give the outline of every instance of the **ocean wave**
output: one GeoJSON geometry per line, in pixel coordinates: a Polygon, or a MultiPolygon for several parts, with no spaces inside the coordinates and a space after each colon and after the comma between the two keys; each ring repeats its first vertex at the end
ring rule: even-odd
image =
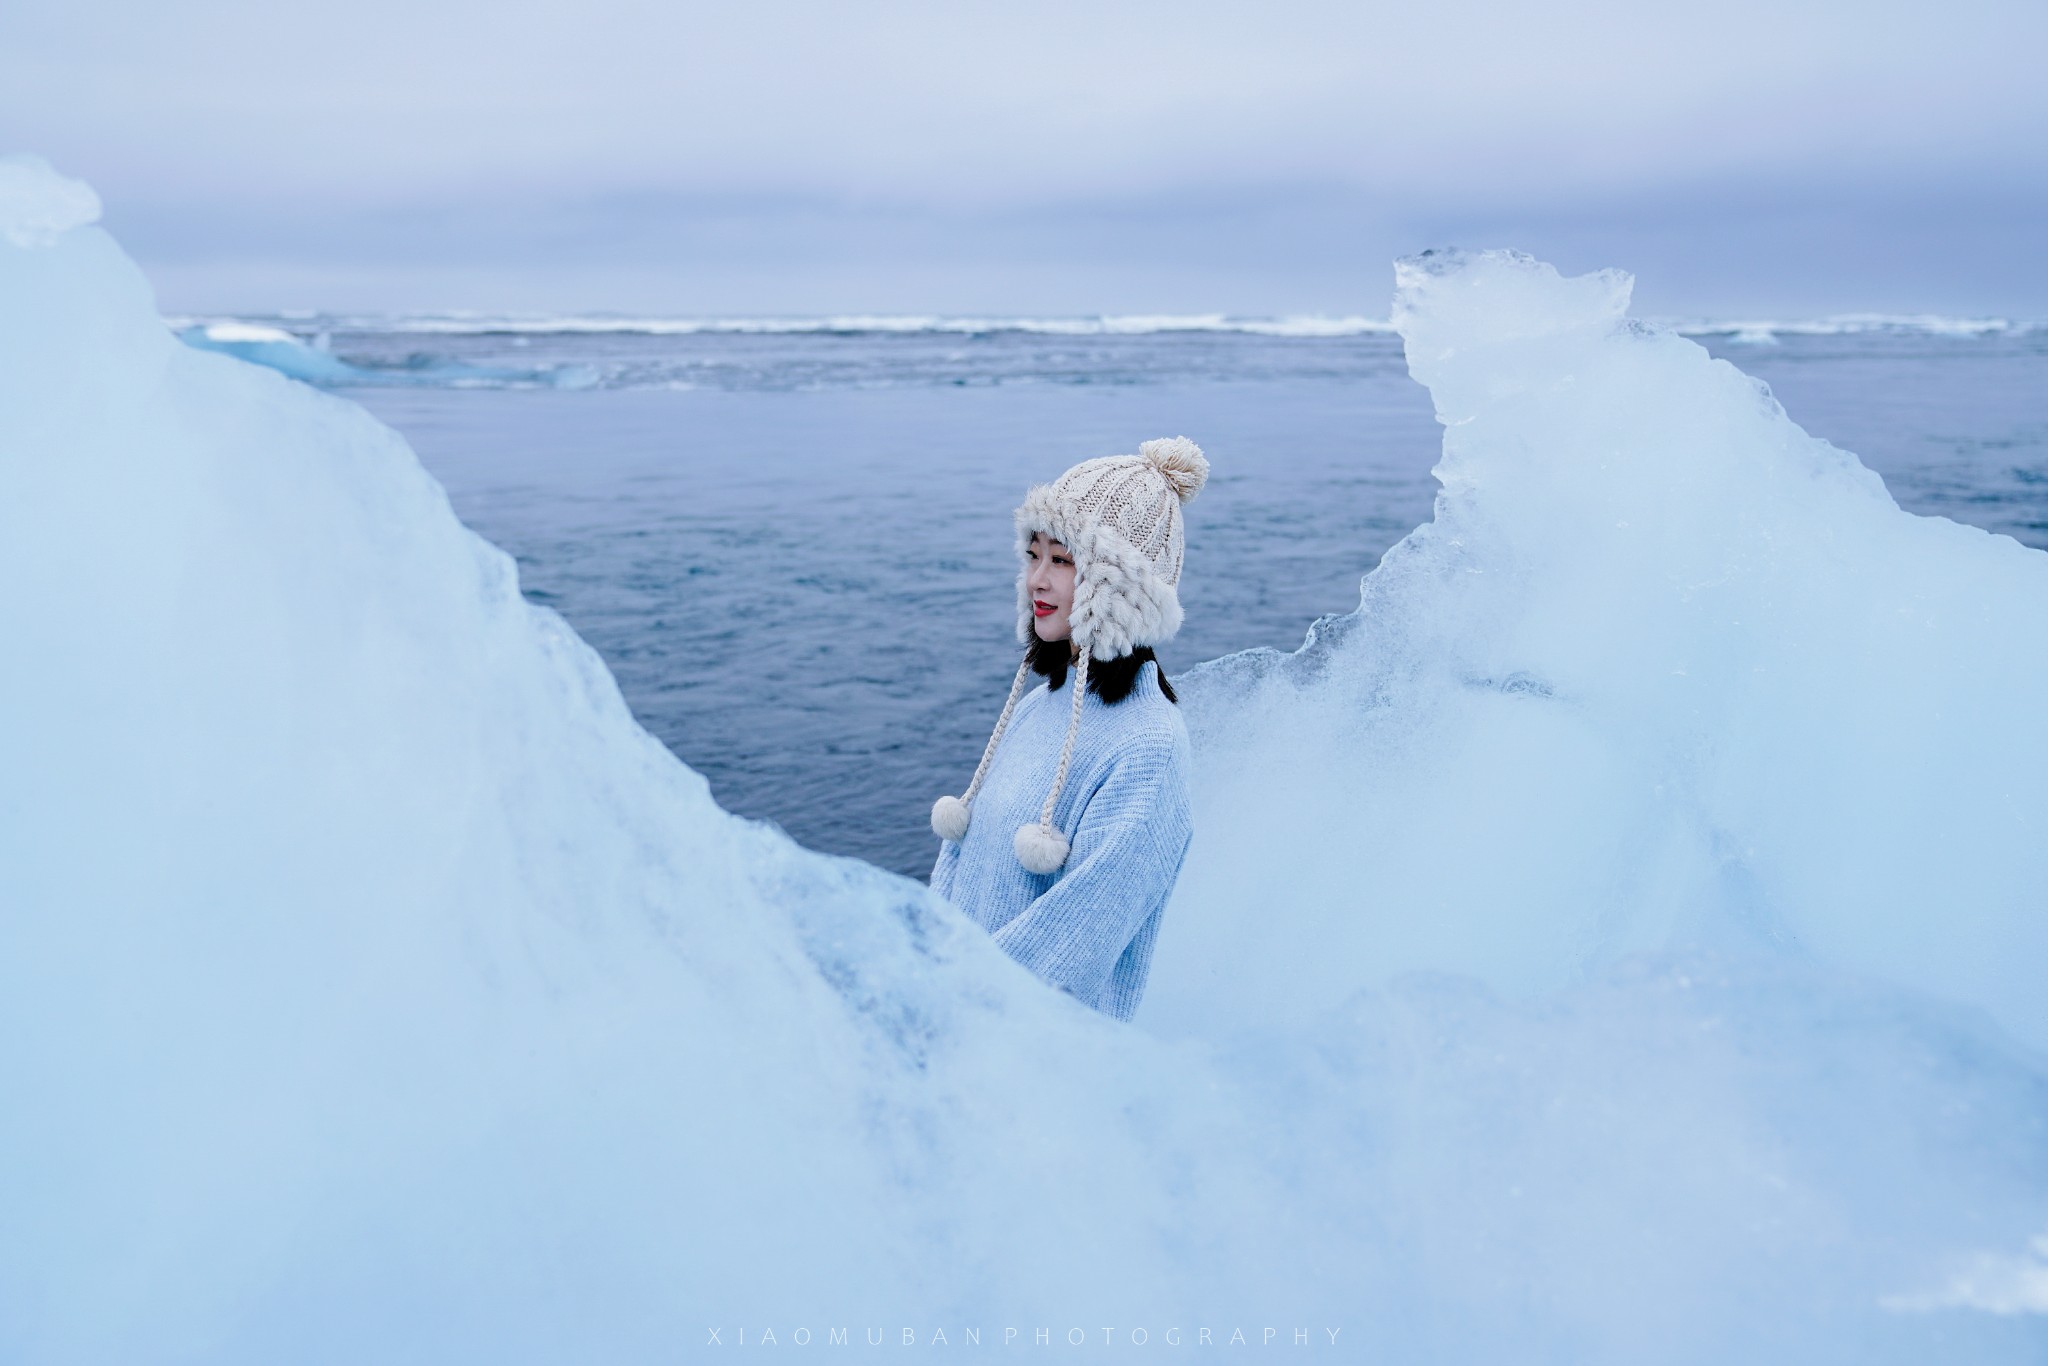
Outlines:
{"type": "MultiPolygon", "coordinates": [[[[1357,316],[1234,317],[1223,314],[1132,314],[1068,317],[855,314],[802,317],[617,317],[592,314],[296,314],[166,318],[188,345],[235,355],[325,387],[566,388],[631,389],[687,385],[757,390],[1037,383],[1199,383],[1245,379],[1325,378],[1364,365],[1391,363],[1402,347],[1388,322],[1357,316]]],[[[1732,348],[1762,348],[1796,340],[1848,348],[1934,345],[1997,346],[2042,325],[2004,319],[1858,314],[1806,320],[1665,320],[1653,328],[1732,348]]]]}
{"type": "Polygon", "coordinates": [[[1975,318],[1925,314],[1903,315],[1864,313],[1800,320],[1691,320],[1666,324],[1682,335],[1700,337],[1721,337],[1738,343],[1771,344],[1784,336],[1838,336],[1876,334],[1920,335],[1965,339],[2026,334],[2048,326],[2040,322],[1999,318],[1975,318]]]}
{"type": "MultiPolygon", "coordinates": [[[[902,314],[689,317],[617,316],[590,313],[538,315],[448,313],[444,314],[358,314],[192,315],[165,318],[174,329],[239,327],[459,336],[519,335],[540,336],[601,335],[689,336],[698,335],[975,335],[1017,333],[1063,336],[1138,336],[1181,333],[1219,333],[1274,337],[1325,338],[1393,334],[1392,321],[1358,315],[1235,316],[1226,314],[1111,314],[1091,316],[1025,316],[902,314]]],[[[2043,321],[1927,314],[1852,313],[1805,319],[1665,319],[1659,324],[1682,335],[1762,342],[1785,336],[1829,336],[1886,333],[1965,338],[2026,334],[2048,327],[2043,321]]]]}
{"type": "MultiPolygon", "coordinates": [[[[796,317],[618,317],[589,314],[559,315],[433,315],[262,315],[261,324],[333,330],[432,335],[623,335],[678,336],[713,334],[828,335],[1037,333],[1049,335],[1106,336],[1212,332],[1281,337],[1334,337],[1393,333],[1390,321],[1359,316],[1234,317],[1223,314],[1155,314],[1082,317],[1021,317],[867,314],[796,317]]],[[[165,319],[175,328],[245,324],[251,320],[223,315],[197,315],[165,319]]]]}

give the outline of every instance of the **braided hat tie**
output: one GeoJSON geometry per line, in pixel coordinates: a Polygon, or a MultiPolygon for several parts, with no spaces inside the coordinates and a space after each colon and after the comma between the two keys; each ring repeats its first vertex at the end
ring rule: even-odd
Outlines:
{"type": "Polygon", "coordinates": [[[1079,654],[1072,684],[1072,709],[1056,775],[1037,822],[1020,825],[1013,839],[1014,851],[1020,863],[1030,871],[1040,874],[1054,872],[1063,865],[1069,851],[1069,842],[1052,824],[1054,807],[1066,781],[1076,740],[1085,695],[1089,655],[1084,651],[1079,654]]]}
{"type": "Polygon", "coordinates": [[[933,807],[931,821],[934,832],[944,839],[956,842],[963,838],[970,823],[972,802],[978,791],[1001,738],[1012,716],[1031,668],[1028,655],[1019,667],[1002,712],[964,795],[960,797],[947,795],[939,797],[933,807]]]}

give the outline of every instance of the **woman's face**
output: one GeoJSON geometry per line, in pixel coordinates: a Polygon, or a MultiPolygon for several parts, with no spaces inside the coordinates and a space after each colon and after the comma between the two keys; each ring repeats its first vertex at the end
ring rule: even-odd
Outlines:
{"type": "Polygon", "coordinates": [[[1073,600],[1076,567],[1065,546],[1041,533],[1034,533],[1026,552],[1026,585],[1033,599],[1034,629],[1039,639],[1047,642],[1069,639],[1069,613],[1073,600]]]}

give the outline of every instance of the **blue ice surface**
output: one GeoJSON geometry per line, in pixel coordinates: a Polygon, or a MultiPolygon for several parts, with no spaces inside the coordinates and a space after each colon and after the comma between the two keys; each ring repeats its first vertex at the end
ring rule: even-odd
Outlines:
{"type": "MultiPolygon", "coordinates": [[[[1135,1023],[1109,1022],[1041,985],[925,887],[721,811],[703,778],[637,725],[609,670],[559,612],[523,597],[513,560],[468,529],[402,438],[344,399],[176,341],[152,314],[148,284],[105,233],[48,211],[87,198],[42,167],[0,214],[0,572],[0,629],[20,666],[0,673],[0,1210],[0,1357],[12,1361],[650,1360],[701,1353],[708,1327],[765,1336],[1105,1335],[1104,1359],[1154,1355],[1170,1339],[1341,1340],[1330,1359],[1465,1362],[2032,1362],[2048,1347],[2048,1026],[2038,989],[2048,753],[2048,556],[2002,535],[1901,511],[1869,468],[1801,431],[1771,396],[1684,337],[1628,325],[1623,276],[1574,278],[1504,255],[1407,263],[1396,300],[1409,365],[1444,421],[1438,501],[1299,651],[1242,650],[1182,670],[1197,767],[1195,840],[1135,1023]]],[[[880,562],[930,505],[885,462],[899,516],[865,523],[880,562]]],[[[807,665],[735,627],[721,644],[759,676],[807,665]]]]}

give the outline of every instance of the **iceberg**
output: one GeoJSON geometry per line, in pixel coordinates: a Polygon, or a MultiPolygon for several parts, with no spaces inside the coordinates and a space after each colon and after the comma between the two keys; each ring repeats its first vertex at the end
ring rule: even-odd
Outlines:
{"type": "Polygon", "coordinates": [[[692,1360],[730,1344],[1080,1345],[1108,1360],[1199,1344],[1314,1345],[1331,1361],[2037,1361],[2048,1336],[2031,1277],[2048,1219],[2048,1017],[2026,986],[2039,972],[2043,722],[2034,714],[2048,559],[2004,539],[1901,513],[1854,458],[1802,434],[1756,385],[1683,338],[1628,322],[1625,276],[1568,279],[1516,255],[1426,256],[1401,267],[1395,320],[1447,426],[1438,512],[1368,574],[1358,612],[1317,623],[1302,650],[1214,660],[1186,679],[1203,780],[1197,839],[1136,1027],[1103,1018],[1034,980],[929,889],[719,810],[702,780],[635,724],[603,664],[556,613],[522,598],[511,559],[464,528],[401,438],[340,397],[174,337],[78,183],[21,158],[0,168],[0,611],[0,1359],[27,1363],[692,1360]]]}
{"type": "MultiPolygon", "coordinates": [[[[634,723],[601,661],[556,615],[521,598],[512,559],[463,528],[402,440],[354,405],[237,359],[184,346],[157,321],[147,284],[104,232],[85,226],[0,256],[0,561],[17,579],[0,619],[10,650],[0,734],[0,1085],[12,1099],[0,1128],[0,1360],[363,1360],[396,1351],[447,1360],[647,1359],[699,1344],[704,1326],[800,1312],[858,1326],[860,1311],[941,1323],[1059,1291],[1066,1307],[1191,1308],[1227,1262],[1281,1294],[1287,1272],[1230,1252],[1205,1270],[1206,1226],[1277,1192],[1213,1174],[1211,1151],[1247,1143],[1185,1104],[1188,1052],[1128,1032],[1039,985],[926,888],[861,864],[815,856],[714,806],[705,783],[634,723]],[[1075,1214],[1091,1206],[1124,1216],[1075,1247],[1075,1214]],[[1199,1212],[1176,1213],[1175,1191],[1205,1191],[1199,1212]]],[[[52,173],[50,201],[76,192],[52,173]]]]}
{"type": "Polygon", "coordinates": [[[1178,934],[1161,940],[1156,1021],[1195,1032],[1221,992],[1308,1013],[1356,989],[1360,967],[1463,971],[1505,990],[1556,988],[1637,950],[1738,941],[1876,976],[1988,1014],[2029,1047],[2048,1048],[2048,919],[2038,909],[2048,870],[2048,716],[2036,681],[2048,675],[2048,557],[2000,534],[1900,511],[1874,472],[1792,422],[1763,385],[1683,337],[1627,319],[1628,277],[1613,271],[1567,281],[1528,257],[1430,254],[1401,265],[1395,311],[1412,375],[1429,387],[1446,431],[1434,520],[1395,546],[1366,580],[1357,612],[1318,624],[1297,654],[1253,653],[1200,666],[1187,681],[1206,780],[1187,892],[1174,903],[1178,934]],[[1250,916],[1265,886],[1285,892],[1284,916],[1250,916]]]}

